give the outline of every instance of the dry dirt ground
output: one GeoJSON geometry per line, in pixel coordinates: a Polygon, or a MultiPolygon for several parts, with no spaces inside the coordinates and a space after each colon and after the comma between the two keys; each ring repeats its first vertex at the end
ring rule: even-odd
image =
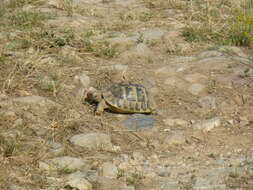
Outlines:
{"type": "Polygon", "coordinates": [[[183,35],[186,26],[200,27],[227,27],[224,19],[230,19],[229,10],[240,5],[234,1],[223,1],[107,0],[23,0],[17,1],[7,0],[0,3],[0,163],[0,190],[56,190],[60,189],[99,190],[225,190],[253,190],[253,63],[252,50],[248,47],[239,47],[226,43],[219,43],[199,38],[194,34],[183,35]],[[81,101],[80,90],[91,86],[101,90],[119,81],[143,84],[154,96],[157,106],[158,115],[150,115],[155,121],[153,127],[134,131],[127,130],[122,122],[130,116],[106,111],[100,116],[94,116],[95,105],[81,101]]]}

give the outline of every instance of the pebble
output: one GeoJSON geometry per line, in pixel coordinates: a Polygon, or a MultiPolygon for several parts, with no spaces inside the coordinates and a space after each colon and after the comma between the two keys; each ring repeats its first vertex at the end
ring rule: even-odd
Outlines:
{"type": "Polygon", "coordinates": [[[212,110],[216,109],[216,99],[214,97],[210,96],[203,96],[205,97],[201,97],[199,100],[199,103],[201,107],[207,110],[212,110]]]}
{"type": "Polygon", "coordinates": [[[192,84],[188,89],[189,92],[194,95],[198,95],[204,91],[205,87],[203,84],[195,83],[196,84],[192,84]]]}
{"type": "Polygon", "coordinates": [[[163,30],[159,28],[153,28],[151,29],[146,29],[142,34],[142,35],[144,42],[152,41],[154,40],[158,40],[162,38],[162,37],[166,32],[163,30]]]}
{"type": "Polygon", "coordinates": [[[84,178],[87,176],[83,173],[79,171],[71,174],[67,177],[67,181],[66,186],[68,186],[72,188],[77,188],[79,190],[92,190],[92,186],[90,182],[84,178]]]}
{"type": "Polygon", "coordinates": [[[76,158],[74,157],[65,156],[61,157],[57,157],[52,159],[49,159],[43,162],[39,162],[39,168],[43,170],[49,170],[47,171],[54,170],[74,170],[83,169],[86,165],[85,161],[82,159],[76,158]]]}
{"type": "Polygon", "coordinates": [[[100,172],[103,177],[112,178],[116,179],[118,175],[118,171],[117,167],[112,163],[110,162],[106,162],[102,164],[100,170],[100,172]]]}
{"type": "Polygon", "coordinates": [[[196,129],[202,130],[206,132],[211,131],[213,128],[218,127],[221,125],[221,119],[218,117],[216,117],[208,120],[204,120],[197,122],[192,125],[193,128],[196,129]]]}
{"type": "Polygon", "coordinates": [[[70,140],[73,144],[86,148],[90,150],[98,150],[113,151],[113,145],[112,145],[110,136],[106,134],[100,133],[89,133],[87,134],[79,134],[74,136],[70,138],[70,140]]]}

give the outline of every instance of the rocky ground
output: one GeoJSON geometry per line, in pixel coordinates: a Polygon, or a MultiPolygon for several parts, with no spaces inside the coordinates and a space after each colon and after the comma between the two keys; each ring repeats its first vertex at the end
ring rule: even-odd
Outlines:
{"type": "Polygon", "coordinates": [[[221,1],[109,0],[50,0],[46,1],[34,0],[4,0],[0,6],[0,177],[0,189],[7,190],[231,190],[253,190],[253,63],[252,50],[248,47],[240,47],[230,43],[220,43],[198,39],[197,34],[183,32],[187,26],[199,27],[203,25],[226,26],[225,22],[218,22],[212,15],[218,14],[221,20],[230,18],[228,10],[241,5],[236,1],[221,1]],[[91,86],[101,90],[111,84],[120,81],[144,84],[153,95],[158,106],[158,115],[143,116],[143,120],[151,121],[145,129],[129,130],[125,121],[133,119],[132,116],[107,111],[101,116],[94,116],[95,105],[82,101],[80,90],[91,86]]]}

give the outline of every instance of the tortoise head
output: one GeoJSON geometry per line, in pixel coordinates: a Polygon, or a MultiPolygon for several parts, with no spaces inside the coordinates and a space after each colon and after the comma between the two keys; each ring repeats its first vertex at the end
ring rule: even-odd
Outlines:
{"type": "Polygon", "coordinates": [[[85,90],[83,96],[85,97],[83,98],[89,101],[100,102],[102,99],[102,93],[98,91],[94,88],[93,87],[89,87],[89,88],[85,90]]]}

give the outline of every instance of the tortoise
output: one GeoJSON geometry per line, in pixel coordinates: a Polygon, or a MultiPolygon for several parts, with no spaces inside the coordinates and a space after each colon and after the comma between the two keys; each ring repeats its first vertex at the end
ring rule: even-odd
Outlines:
{"type": "Polygon", "coordinates": [[[143,85],[137,84],[131,84],[117,83],[112,85],[108,88],[100,92],[95,89],[92,87],[88,88],[85,94],[88,100],[92,100],[98,103],[96,111],[96,115],[98,115],[102,114],[105,109],[109,109],[111,111],[119,113],[156,113],[155,111],[156,105],[152,96],[143,85]]]}

